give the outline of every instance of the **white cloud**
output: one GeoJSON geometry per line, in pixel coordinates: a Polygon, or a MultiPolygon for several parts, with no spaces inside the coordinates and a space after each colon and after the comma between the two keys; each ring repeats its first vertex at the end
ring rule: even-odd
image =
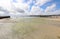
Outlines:
{"type": "Polygon", "coordinates": [[[52,4],[52,5],[47,7],[45,11],[46,12],[52,12],[50,11],[55,10],[56,6],[56,4],[52,4]]]}
{"type": "MultiPolygon", "coordinates": [[[[30,5],[29,4],[33,2],[31,1],[35,2],[32,0],[28,0],[28,2],[27,3],[23,3],[23,0],[16,0],[17,2],[18,3],[13,3],[13,4],[16,8],[20,8],[28,11],[30,5]]],[[[36,3],[34,5],[40,6],[47,2],[52,1],[50,0],[36,0],[36,3]]]]}
{"type": "MultiPolygon", "coordinates": [[[[52,0],[36,0],[36,3],[35,2],[34,7],[33,5],[31,11],[30,10],[30,15],[37,15],[41,14],[45,14],[47,13],[43,13],[43,9],[39,7],[40,5],[41,6],[46,3],[52,0]],[[37,5],[36,7],[35,5],[36,5],[37,5]]],[[[27,2],[28,6],[30,6],[29,5],[32,1],[33,0],[29,0],[28,4],[27,2]]],[[[51,7],[53,7],[52,5],[51,7]]],[[[27,14],[29,14],[28,12],[27,14]]],[[[49,7],[50,7],[50,6],[49,5],[49,7]]],[[[28,8],[29,8],[30,7],[28,7],[28,8]]]]}
{"type": "Polygon", "coordinates": [[[11,9],[11,2],[10,4],[11,0],[0,0],[0,6],[4,8],[5,9],[9,9],[7,10],[11,9]]]}
{"type": "MultiPolygon", "coordinates": [[[[39,14],[44,14],[44,13],[42,13],[43,12],[43,9],[39,7],[40,6],[46,3],[47,2],[51,1],[51,0],[36,0],[36,2],[33,7],[33,5],[31,11],[28,13],[27,14],[31,14],[31,15],[39,15],[39,14]],[[36,4],[37,6],[35,6],[36,4]]],[[[26,8],[29,9],[29,4],[32,3],[32,0],[29,0],[29,2],[27,3],[27,7],[26,8]],[[27,8],[28,7],[28,8],[27,8]]]]}
{"type": "Polygon", "coordinates": [[[58,14],[59,15],[60,14],[60,10],[56,10],[56,11],[50,13],[57,15],[58,14]]]}
{"type": "Polygon", "coordinates": [[[35,0],[37,1],[36,5],[40,6],[52,0],[35,0]]]}
{"type": "Polygon", "coordinates": [[[23,4],[21,0],[16,0],[19,2],[14,4],[12,1],[13,0],[0,0],[0,8],[1,6],[0,10],[2,7],[2,11],[1,9],[0,12],[4,12],[2,13],[0,13],[1,14],[6,15],[4,14],[9,15],[8,14],[12,13],[16,14],[17,16],[19,14],[17,10],[14,9],[18,8],[16,9],[20,8],[25,9],[25,8],[27,5],[28,4],[23,4]],[[7,14],[6,14],[6,11],[10,12],[7,14]]]}
{"type": "Polygon", "coordinates": [[[23,0],[17,0],[17,3],[12,3],[12,5],[13,7],[22,9],[27,10],[28,6],[28,4],[24,3],[23,4],[23,0]]]}
{"type": "MultiPolygon", "coordinates": [[[[24,14],[27,15],[36,15],[49,14],[53,14],[51,11],[55,9],[56,5],[55,4],[51,4],[53,5],[47,7],[44,13],[43,10],[43,9],[39,7],[40,6],[46,3],[47,2],[52,1],[50,0],[36,0],[36,2],[34,6],[32,6],[32,8],[30,12],[28,12],[30,2],[31,4],[32,2],[32,0],[29,0],[28,3],[23,3],[23,0],[16,0],[17,2],[18,3],[12,2],[12,0],[0,0],[0,7],[3,7],[4,9],[9,11],[10,13],[8,14],[13,15],[13,13],[16,15],[21,15],[19,14],[23,15],[17,11],[17,9],[21,9],[25,11],[24,14]],[[37,6],[35,6],[36,4],[37,6]]],[[[57,12],[57,11],[56,10],[56,12],[57,12]]],[[[54,11],[54,13],[55,13],[55,12],[54,11]]]]}
{"type": "Polygon", "coordinates": [[[52,4],[52,5],[47,7],[45,11],[46,16],[47,15],[49,15],[56,14],[54,15],[60,14],[60,10],[55,10],[56,8],[56,4],[52,4]]]}
{"type": "Polygon", "coordinates": [[[4,12],[0,11],[0,14],[4,14],[4,12]]]}
{"type": "Polygon", "coordinates": [[[0,11],[0,16],[6,16],[9,15],[4,12],[5,11],[0,11]]]}
{"type": "Polygon", "coordinates": [[[31,10],[30,15],[38,15],[43,14],[42,11],[44,10],[39,7],[33,6],[31,10]]]}

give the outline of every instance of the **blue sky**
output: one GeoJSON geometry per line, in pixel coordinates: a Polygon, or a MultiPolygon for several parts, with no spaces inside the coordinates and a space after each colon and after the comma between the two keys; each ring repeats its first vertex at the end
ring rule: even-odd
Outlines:
{"type": "MultiPolygon", "coordinates": [[[[60,8],[60,0],[52,0],[48,2],[47,2],[41,6],[40,7],[45,10],[47,7],[52,5],[53,3],[56,4],[56,10],[59,10],[60,8]]],[[[32,1],[29,6],[30,6],[30,11],[32,7],[32,6],[36,5],[32,2],[37,0],[32,0],[32,1]]],[[[27,3],[28,1],[29,0],[25,0],[23,1],[27,3]]]]}
{"type": "MultiPolygon", "coordinates": [[[[56,5],[56,10],[60,9],[60,0],[52,0],[48,2],[47,2],[41,6],[39,6],[45,10],[48,6],[51,6],[54,2],[56,5]]],[[[30,5],[30,7],[31,9],[33,5],[34,7],[34,5],[33,1],[30,5]]],[[[28,0],[25,0],[25,2],[28,2],[28,0]]],[[[32,0],[34,1],[36,0],[32,0]]]]}

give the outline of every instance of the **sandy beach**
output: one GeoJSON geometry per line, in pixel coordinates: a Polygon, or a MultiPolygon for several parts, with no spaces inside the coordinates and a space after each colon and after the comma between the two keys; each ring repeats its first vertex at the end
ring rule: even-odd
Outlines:
{"type": "Polygon", "coordinates": [[[53,18],[55,19],[51,18],[45,18],[36,17],[32,18],[26,18],[12,19],[1,19],[0,22],[0,39],[60,39],[60,18],[53,18]]]}

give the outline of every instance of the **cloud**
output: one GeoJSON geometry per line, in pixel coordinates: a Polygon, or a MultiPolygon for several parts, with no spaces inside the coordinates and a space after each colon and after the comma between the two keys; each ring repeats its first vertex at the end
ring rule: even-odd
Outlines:
{"type": "Polygon", "coordinates": [[[36,3],[34,4],[39,6],[40,4],[40,6],[46,3],[47,2],[52,1],[50,0],[22,0],[26,3],[29,4],[33,2],[34,2],[36,3]]]}
{"type": "Polygon", "coordinates": [[[20,13],[25,13],[25,11],[21,9],[17,8],[16,11],[20,13]]]}
{"type": "Polygon", "coordinates": [[[54,10],[55,10],[56,6],[56,4],[52,4],[52,5],[47,7],[45,11],[46,12],[50,12],[54,10]]]}
{"type": "Polygon", "coordinates": [[[56,4],[51,4],[53,5],[49,6],[45,9],[45,13],[48,15],[49,14],[57,14],[55,13],[56,9],[56,4]]]}
{"type": "Polygon", "coordinates": [[[60,14],[60,10],[56,10],[56,11],[50,13],[57,15],[59,15],[60,14]]]}
{"type": "Polygon", "coordinates": [[[6,9],[2,7],[0,7],[0,16],[5,16],[9,15],[9,11],[6,9]]]}
{"type": "Polygon", "coordinates": [[[37,6],[38,7],[34,6],[33,6],[31,10],[30,15],[39,15],[44,14],[42,13],[43,9],[37,6]]]}
{"type": "Polygon", "coordinates": [[[24,3],[23,4],[23,0],[15,0],[18,2],[16,3],[12,3],[12,6],[15,8],[20,8],[26,10],[27,10],[28,6],[28,4],[24,3]]]}
{"type": "MultiPolygon", "coordinates": [[[[43,14],[54,14],[51,12],[54,11],[56,9],[56,4],[53,3],[51,6],[47,6],[47,8],[44,11],[43,8],[39,7],[52,0],[15,0],[14,2],[13,0],[0,0],[0,7],[3,7],[3,9],[1,10],[0,11],[3,11],[4,12],[5,11],[5,13],[8,11],[10,15],[16,14],[15,15],[43,15],[43,14]],[[31,10],[29,11],[29,9],[31,10]]],[[[57,12],[57,11],[56,12],[57,12]]],[[[55,12],[54,13],[55,13],[55,12]]]]}
{"type": "Polygon", "coordinates": [[[35,5],[40,6],[41,6],[47,2],[52,1],[50,0],[16,0],[17,2],[18,3],[13,3],[14,6],[19,8],[29,11],[27,10],[32,9],[32,6],[37,6],[35,5]]]}
{"type": "Polygon", "coordinates": [[[0,6],[4,8],[5,9],[6,9],[10,10],[11,8],[11,2],[10,4],[11,0],[0,0],[0,6]]]}
{"type": "MultiPolygon", "coordinates": [[[[18,14],[20,15],[21,13],[25,13],[24,9],[26,7],[26,3],[25,6],[24,5],[23,3],[19,3],[18,1],[17,5],[16,4],[14,4],[14,2],[12,2],[12,0],[0,0],[0,15],[9,15],[10,14],[10,15],[13,15],[13,12],[15,15],[18,15],[18,14]],[[18,6],[18,7],[15,7],[18,6]],[[16,5],[16,6],[15,5],[16,5]],[[21,9],[22,8],[22,9],[21,9]]],[[[20,2],[22,2],[20,1],[20,2]]],[[[19,0],[18,0],[19,1],[19,0]]]]}
{"type": "Polygon", "coordinates": [[[46,3],[52,0],[35,0],[37,1],[36,4],[36,5],[41,6],[46,3]]]}
{"type": "Polygon", "coordinates": [[[0,7],[0,11],[7,13],[9,13],[9,11],[8,10],[3,8],[4,7],[0,7]]]}

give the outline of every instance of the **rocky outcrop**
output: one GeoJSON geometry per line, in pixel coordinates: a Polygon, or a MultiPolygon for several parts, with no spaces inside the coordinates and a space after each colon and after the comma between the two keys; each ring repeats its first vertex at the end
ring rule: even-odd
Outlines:
{"type": "Polygon", "coordinates": [[[9,18],[11,17],[9,16],[0,16],[0,19],[9,18]]]}

